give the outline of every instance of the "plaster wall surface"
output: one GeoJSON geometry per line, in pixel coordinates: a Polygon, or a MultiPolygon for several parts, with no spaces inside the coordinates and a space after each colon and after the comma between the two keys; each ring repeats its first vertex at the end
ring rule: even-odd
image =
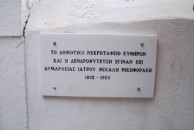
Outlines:
{"type": "Polygon", "coordinates": [[[23,33],[23,27],[25,23],[26,17],[27,19],[28,12],[26,0],[0,0],[0,32],[0,36],[21,36],[23,33]]]}
{"type": "Polygon", "coordinates": [[[169,1],[165,0],[148,0],[144,1],[136,0],[128,0],[124,1],[114,0],[70,0],[65,1],[61,0],[44,0],[40,2],[37,0],[31,10],[29,21],[27,26],[25,48],[26,68],[26,72],[28,103],[29,130],[193,130],[194,128],[194,78],[194,19],[192,7],[193,4],[191,0],[173,0],[169,1]],[[45,97],[41,96],[40,75],[40,53],[39,32],[49,32],[76,33],[98,33],[131,34],[153,34],[158,36],[157,69],[156,74],[155,97],[152,99],[118,99],[96,98],[77,98],[55,97],[45,97]]]}
{"type": "Polygon", "coordinates": [[[193,8],[194,0],[42,0],[40,3],[39,0],[35,0],[33,8],[31,9],[30,22],[28,26],[28,30],[46,29],[62,27],[71,25],[82,24],[86,23],[87,24],[95,23],[110,22],[115,22],[119,23],[128,22],[128,23],[146,20],[157,19],[170,19],[179,18],[194,19],[193,8]]]}
{"type": "Polygon", "coordinates": [[[28,12],[25,4],[26,0],[0,0],[0,130],[27,130],[27,120],[26,111],[27,113],[26,104],[26,93],[25,79],[24,48],[23,28],[27,17],[26,17],[28,12]]]}
{"type": "Polygon", "coordinates": [[[0,37],[0,130],[25,130],[27,126],[26,121],[26,104],[25,97],[26,99],[25,92],[25,83],[24,74],[25,76],[24,67],[24,49],[23,38],[17,37],[12,38],[8,37],[0,37]]]}

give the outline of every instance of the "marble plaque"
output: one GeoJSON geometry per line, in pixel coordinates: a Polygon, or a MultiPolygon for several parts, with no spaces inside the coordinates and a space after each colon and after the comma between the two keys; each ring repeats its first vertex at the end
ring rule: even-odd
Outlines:
{"type": "Polygon", "coordinates": [[[130,98],[152,98],[154,95],[154,88],[156,65],[157,37],[152,35],[145,36],[143,35],[127,35],[105,34],[72,34],[50,33],[40,34],[41,66],[41,79],[42,95],[47,96],[57,96],[80,97],[107,97],[130,98]]]}

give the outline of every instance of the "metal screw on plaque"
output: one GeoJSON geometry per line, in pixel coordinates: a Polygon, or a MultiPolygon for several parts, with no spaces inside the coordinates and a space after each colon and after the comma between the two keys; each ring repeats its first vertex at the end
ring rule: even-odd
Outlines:
{"type": "Polygon", "coordinates": [[[53,89],[56,90],[56,86],[53,86],[53,89]]]}
{"type": "Polygon", "coordinates": [[[144,43],[141,43],[141,47],[143,48],[144,47],[144,43]]]}
{"type": "Polygon", "coordinates": [[[137,91],[140,92],[141,90],[140,86],[139,88],[138,86],[137,91]]]}
{"type": "Polygon", "coordinates": [[[194,3],[193,5],[193,12],[194,10],[194,3]]]}
{"type": "Polygon", "coordinates": [[[53,46],[56,46],[58,44],[55,42],[53,42],[53,46]]]}

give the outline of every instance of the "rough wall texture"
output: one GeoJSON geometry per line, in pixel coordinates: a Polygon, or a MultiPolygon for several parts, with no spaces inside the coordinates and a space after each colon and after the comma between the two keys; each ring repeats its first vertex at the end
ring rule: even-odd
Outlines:
{"type": "Polygon", "coordinates": [[[194,80],[194,42],[194,21],[193,0],[97,0],[35,0],[35,4],[33,5],[33,0],[29,0],[29,5],[33,6],[31,10],[30,17],[27,24],[26,37],[22,37],[26,20],[28,11],[26,7],[27,0],[0,0],[0,92],[0,130],[23,130],[27,129],[27,122],[30,130],[194,130],[194,80]],[[104,33],[127,34],[151,34],[158,35],[157,67],[155,97],[152,99],[117,99],[95,98],[77,98],[49,97],[45,98],[41,96],[40,75],[40,60],[39,33],[44,31],[48,32],[77,33],[104,33]],[[27,86],[27,98],[25,88],[25,79],[27,86]],[[28,108],[28,119],[26,116],[27,111],[26,100],[28,108]],[[25,60],[26,62],[26,71],[25,68],[25,60]],[[25,70],[27,74],[25,78],[25,70]]]}
{"type": "Polygon", "coordinates": [[[46,1],[36,2],[35,6],[32,8],[26,35],[26,62],[28,97],[29,119],[29,129],[32,130],[194,130],[194,81],[194,42],[194,25],[192,5],[192,1],[173,0],[170,2],[166,0],[148,0],[150,1],[130,0],[123,1],[115,0],[111,1],[107,0],[75,0],[69,1],[57,0],[50,0],[46,1]],[[155,97],[152,99],[128,99],[84,98],[46,97],[41,97],[40,74],[40,56],[39,33],[45,31],[71,33],[105,33],[128,34],[158,34],[157,71],[156,74],[156,82],[155,97]]]}
{"type": "Polygon", "coordinates": [[[29,30],[44,29],[63,27],[66,26],[86,23],[86,24],[106,22],[128,22],[128,23],[147,20],[154,19],[167,19],[180,18],[193,19],[193,0],[153,0],[42,0],[40,3],[39,0],[35,0],[34,7],[32,8],[30,18],[31,16],[30,22],[28,28],[29,30]]]}
{"type": "Polygon", "coordinates": [[[67,129],[68,130],[86,130],[84,129],[93,130],[170,130],[181,130],[185,129],[189,130],[193,130],[194,112],[193,108],[194,106],[194,81],[193,83],[194,75],[194,58],[193,60],[194,53],[193,51],[194,47],[193,40],[194,24],[192,20],[178,19],[173,20],[159,20],[138,22],[132,24],[128,23],[124,24],[119,23],[105,23],[89,25],[81,25],[66,27],[60,31],[54,30],[56,32],[68,32],[75,31],[81,33],[122,33],[129,34],[133,33],[140,34],[158,34],[157,72],[156,77],[156,86],[155,97],[152,99],[107,99],[75,98],[64,98],[54,97],[46,98],[42,97],[40,91],[41,89],[39,71],[40,73],[39,50],[39,31],[30,32],[28,35],[26,54],[27,54],[27,78],[29,105],[29,128],[32,130],[38,129],[45,130],[50,130],[54,129],[61,130],[67,129]]]}
{"type": "Polygon", "coordinates": [[[25,73],[24,68],[24,47],[23,38],[19,37],[9,38],[11,37],[1,37],[0,40],[0,130],[25,130],[27,125],[26,122],[26,104],[25,97],[26,99],[25,92],[25,81],[24,77],[25,73]]]}
{"type": "Polygon", "coordinates": [[[26,92],[25,79],[24,48],[24,38],[22,37],[23,33],[23,27],[26,20],[27,9],[25,4],[27,0],[0,0],[0,130],[27,130],[26,103],[26,92]]]}
{"type": "Polygon", "coordinates": [[[0,0],[0,32],[0,36],[22,36],[23,31],[23,27],[27,18],[28,12],[26,0],[0,0]]]}
{"type": "Polygon", "coordinates": [[[1,28],[0,35],[2,36],[6,36],[10,35],[8,36],[16,35],[18,36],[22,34],[21,27],[21,12],[20,14],[21,9],[21,5],[19,0],[15,1],[17,0],[9,1],[5,0],[1,0],[0,3],[0,12],[1,10],[0,17],[1,21],[0,22],[0,30],[1,28]]]}

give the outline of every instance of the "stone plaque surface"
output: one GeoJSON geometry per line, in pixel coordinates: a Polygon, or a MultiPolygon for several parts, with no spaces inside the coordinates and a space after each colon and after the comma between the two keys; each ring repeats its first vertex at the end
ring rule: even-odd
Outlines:
{"type": "Polygon", "coordinates": [[[41,79],[42,95],[47,96],[62,96],[85,97],[153,97],[154,93],[155,71],[156,60],[157,40],[157,36],[129,35],[101,34],[67,34],[53,33],[47,34],[40,34],[41,60],[41,79]]]}

